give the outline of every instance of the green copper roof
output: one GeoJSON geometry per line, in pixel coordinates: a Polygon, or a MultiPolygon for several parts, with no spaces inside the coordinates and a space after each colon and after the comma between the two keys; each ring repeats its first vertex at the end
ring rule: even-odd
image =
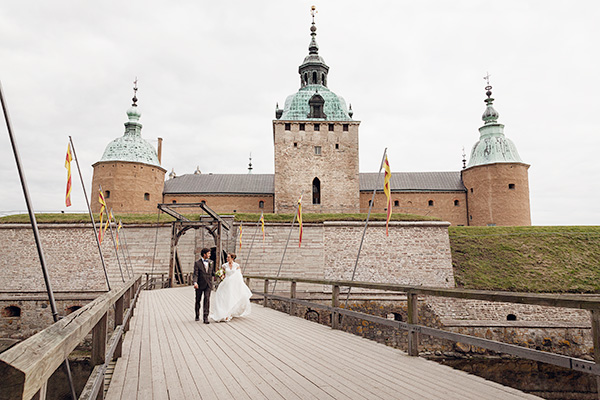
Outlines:
{"type": "Polygon", "coordinates": [[[326,118],[315,118],[318,120],[339,121],[352,120],[350,116],[344,99],[332,92],[325,86],[318,84],[308,85],[303,87],[296,93],[287,97],[281,119],[284,120],[306,120],[310,112],[309,100],[317,93],[325,100],[323,108],[326,118]]]}
{"type": "Polygon", "coordinates": [[[135,103],[137,100],[134,96],[134,103],[127,113],[129,121],[125,123],[126,130],[123,136],[114,140],[108,144],[100,161],[121,161],[138,162],[161,167],[160,166],[155,148],[151,144],[141,137],[141,131],[142,125],[138,122],[141,115],[135,103]]]}
{"type": "Polygon", "coordinates": [[[504,125],[497,122],[499,115],[497,111],[493,108],[493,98],[491,98],[491,86],[486,87],[488,97],[485,101],[487,106],[481,119],[486,123],[479,129],[480,133],[480,139],[472,148],[470,159],[467,168],[481,165],[497,163],[523,163],[513,142],[504,136],[504,125]]]}

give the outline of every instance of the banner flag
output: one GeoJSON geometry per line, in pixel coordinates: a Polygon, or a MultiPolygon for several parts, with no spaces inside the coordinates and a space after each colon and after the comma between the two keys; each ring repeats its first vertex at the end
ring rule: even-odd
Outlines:
{"type": "Polygon", "coordinates": [[[101,205],[100,214],[100,227],[98,231],[98,238],[101,245],[104,236],[103,227],[102,228],[103,222],[103,217],[104,211],[106,207],[106,203],[103,195],[101,187],[99,189],[99,196],[98,200],[101,205]]]}
{"type": "Polygon", "coordinates": [[[67,170],[67,177],[66,194],[65,203],[66,207],[72,206],[71,205],[71,187],[72,183],[71,174],[71,162],[73,159],[70,144],[69,142],[66,155],[65,166],[67,170]]]}
{"type": "Polygon", "coordinates": [[[387,209],[386,232],[386,236],[389,236],[388,227],[389,223],[392,213],[391,190],[390,185],[391,175],[391,171],[387,156],[386,154],[384,165],[385,172],[384,181],[384,192],[386,196],[387,200],[387,209]]]}
{"type": "Polygon", "coordinates": [[[240,221],[239,232],[239,247],[241,252],[242,244],[242,231],[243,231],[242,227],[242,223],[240,221]]]}
{"type": "Polygon", "coordinates": [[[301,247],[303,230],[302,223],[302,206],[301,202],[302,200],[302,196],[300,196],[300,198],[298,200],[298,206],[297,217],[299,224],[299,247],[301,247]]]}

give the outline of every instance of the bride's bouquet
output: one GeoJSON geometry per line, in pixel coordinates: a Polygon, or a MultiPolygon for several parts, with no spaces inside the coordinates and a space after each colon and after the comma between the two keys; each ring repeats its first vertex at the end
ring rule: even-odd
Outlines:
{"type": "Polygon", "coordinates": [[[215,289],[218,288],[219,285],[225,277],[225,272],[223,267],[219,267],[215,272],[215,289]]]}

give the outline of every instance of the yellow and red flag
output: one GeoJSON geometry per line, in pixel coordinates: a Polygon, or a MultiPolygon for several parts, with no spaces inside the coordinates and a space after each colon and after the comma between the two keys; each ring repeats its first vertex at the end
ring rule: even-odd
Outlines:
{"type": "Polygon", "coordinates": [[[242,245],[242,235],[243,231],[242,227],[242,223],[240,221],[239,232],[239,247],[241,251],[242,245]]]}
{"type": "Polygon", "coordinates": [[[65,203],[66,207],[72,206],[71,205],[71,186],[72,182],[71,177],[71,162],[73,159],[69,142],[66,155],[65,166],[67,170],[67,177],[66,194],[65,203]]]}
{"type": "Polygon", "coordinates": [[[391,216],[392,212],[391,193],[390,183],[391,177],[391,171],[387,156],[386,154],[384,165],[385,172],[384,179],[384,192],[386,196],[387,200],[387,209],[386,232],[386,236],[389,236],[388,230],[388,226],[391,216]]]}
{"type": "Polygon", "coordinates": [[[113,218],[112,210],[112,208],[108,214],[108,219],[105,225],[103,231],[104,229],[103,235],[107,233],[106,232],[113,218]]]}
{"type": "Polygon", "coordinates": [[[116,248],[118,251],[119,247],[119,232],[122,227],[122,224],[120,219],[119,222],[117,226],[116,233],[116,248]]]}
{"type": "Polygon", "coordinates": [[[106,203],[103,195],[101,187],[99,189],[99,196],[98,200],[101,205],[100,214],[100,227],[98,233],[98,238],[101,245],[103,238],[103,226],[102,228],[103,220],[103,214],[106,207],[106,203]]]}
{"type": "Polygon", "coordinates": [[[297,217],[299,225],[299,247],[301,247],[303,230],[302,223],[302,206],[301,202],[302,200],[302,196],[300,196],[300,198],[298,200],[298,204],[297,217]]]}
{"type": "Polygon", "coordinates": [[[265,228],[264,213],[261,213],[260,219],[259,220],[261,224],[261,228],[263,236],[263,244],[265,240],[265,228]]]}

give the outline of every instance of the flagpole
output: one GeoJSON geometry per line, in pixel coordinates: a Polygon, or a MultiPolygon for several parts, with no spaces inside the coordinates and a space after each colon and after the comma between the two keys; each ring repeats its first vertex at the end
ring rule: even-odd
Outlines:
{"type": "MultiPolygon", "coordinates": [[[[13,134],[7,107],[6,107],[1,84],[0,85],[0,99],[8,132],[12,147],[27,207],[33,231],[44,280],[51,308],[51,311],[54,322],[59,320],[56,304],[47,268],[41,240],[35,215],[30,197],[25,175],[21,163],[19,152],[17,146],[16,140],[13,134]]],[[[72,398],[77,399],[70,368],[67,356],[64,361],[64,364],[69,383],[72,398]]]]}
{"type": "MultiPolygon", "coordinates": [[[[276,276],[279,277],[282,266],[285,256],[289,242],[293,228],[293,227],[295,223],[298,210],[299,203],[297,203],[292,223],[290,227],[290,229],[286,243],[282,257],[278,271],[276,276]]],[[[273,293],[274,294],[275,293],[275,289],[278,281],[276,280],[273,286],[272,294],[273,293]]],[[[304,189],[301,193],[300,198],[301,198],[304,192],[304,189]]]]}
{"type": "Polygon", "coordinates": [[[75,149],[73,141],[71,136],[69,136],[69,141],[70,141],[74,159],[76,163],[81,182],[84,195],[89,214],[91,220],[95,238],[97,243],[97,245],[103,268],[108,289],[109,292],[111,289],[105,262],[102,251],[94,219],[91,209],[81,171],[75,149]]]}
{"type": "MultiPolygon", "coordinates": [[[[130,274],[130,269],[132,270],[132,269],[133,268],[128,268],[126,255],[125,253],[124,246],[120,246],[121,248],[121,253],[123,257],[124,261],[125,268],[128,274],[128,278],[131,279],[133,275],[133,271],[130,274]]],[[[121,233],[123,240],[123,244],[126,244],[124,234],[124,227],[123,226],[121,220],[119,220],[120,229],[122,229],[123,231],[121,233]]],[[[119,229],[117,226],[117,238],[118,240],[119,229]]],[[[116,217],[115,219],[115,225],[116,223],[116,217]]]]}
{"type": "MultiPolygon", "coordinates": [[[[104,211],[107,218],[107,223],[110,229],[111,238],[113,243],[113,246],[115,249],[116,256],[120,272],[120,274],[122,278],[122,282],[125,282],[124,276],[123,274],[121,265],[117,250],[116,249],[116,244],[112,229],[111,219],[106,206],[105,208],[104,206],[104,211]]],[[[102,189],[100,185],[100,190],[102,193],[102,189]]]]}
{"type": "Polygon", "coordinates": [[[252,240],[251,243],[246,259],[246,261],[243,268],[242,269],[242,274],[244,273],[245,269],[248,264],[249,257],[255,240],[256,234],[258,233],[260,222],[260,217],[259,220],[257,223],[257,228],[252,240]]]}
{"type": "Polygon", "coordinates": [[[126,251],[127,259],[129,262],[130,267],[132,276],[136,276],[135,275],[133,267],[131,260],[131,257],[129,251],[129,247],[127,242],[125,232],[124,234],[125,229],[123,226],[122,231],[123,239],[125,247],[124,251],[126,251]]]}
{"type": "MultiPolygon", "coordinates": [[[[371,201],[370,201],[368,213],[363,232],[358,251],[352,276],[351,281],[354,281],[354,279],[359,259],[366,232],[369,221],[372,208],[374,204],[374,201],[377,188],[377,183],[379,180],[385,159],[386,158],[387,148],[385,148],[384,152],[378,173],[378,176],[374,187],[371,201]]],[[[349,286],[347,296],[345,302],[344,308],[347,308],[349,298],[351,290],[349,286]]]]}

